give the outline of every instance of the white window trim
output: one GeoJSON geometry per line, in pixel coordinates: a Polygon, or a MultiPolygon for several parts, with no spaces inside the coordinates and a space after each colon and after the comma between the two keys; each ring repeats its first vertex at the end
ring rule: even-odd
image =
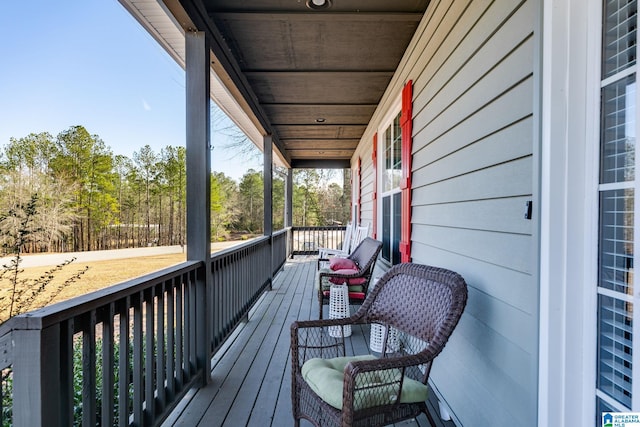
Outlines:
{"type": "Polygon", "coordinates": [[[540,44],[541,76],[539,110],[539,138],[540,192],[539,203],[540,215],[539,316],[538,425],[591,426],[595,421],[596,340],[597,328],[596,296],[598,245],[598,208],[600,93],[600,54],[601,0],[544,0],[541,5],[540,44]]]}
{"type": "Polygon", "coordinates": [[[586,36],[588,48],[586,54],[586,104],[585,131],[586,141],[584,188],[585,200],[584,240],[585,244],[583,250],[585,287],[587,291],[583,294],[582,315],[583,331],[582,373],[585,384],[592,385],[578,390],[567,390],[581,397],[582,407],[582,419],[584,423],[593,422],[596,414],[597,344],[598,319],[597,312],[598,253],[599,241],[599,206],[600,136],[601,110],[601,74],[602,16],[603,2],[598,0],[588,0],[584,6],[588,12],[587,32],[586,36]]]}
{"type": "MultiPolygon", "coordinates": [[[[376,232],[379,240],[382,241],[383,219],[382,207],[383,197],[386,194],[392,194],[397,191],[383,191],[383,181],[385,172],[384,165],[384,131],[391,125],[396,116],[402,112],[402,96],[400,92],[395,101],[391,105],[379,123],[377,131],[378,138],[376,158],[377,165],[376,166],[377,173],[376,180],[376,186],[377,196],[375,209],[377,210],[377,217],[376,232]]],[[[389,268],[392,264],[380,256],[379,261],[389,268]]]]}

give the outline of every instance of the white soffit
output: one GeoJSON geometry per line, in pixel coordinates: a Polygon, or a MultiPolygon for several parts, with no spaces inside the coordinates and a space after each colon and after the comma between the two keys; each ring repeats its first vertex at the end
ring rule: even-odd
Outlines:
{"type": "MultiPolygon", "coordinates": [[[[122,5],[183,69],[185,69],[185,40],[184,31],[161,0],[119,0],[122,5]]],[[[211,98],[219,107],[245,134],[262,152],[263,148],[263,137],[260,131],[212,69],[210,83],[211,87],[210,92],[211,98]]],[[[278,150],[274,150],[276,154],[273,160],[280,166],[285,166],[278,150]]]]}

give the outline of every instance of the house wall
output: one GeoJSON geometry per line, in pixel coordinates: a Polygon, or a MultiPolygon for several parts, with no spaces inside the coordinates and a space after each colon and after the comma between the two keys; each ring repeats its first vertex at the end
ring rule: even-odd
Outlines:
{"type": "Polygon", "coordinates": [[[456,423],[465,426],[529,426],[537,423],[537,379],[538,357],[537,214],[532,220],[524,219],[525,203],[537,197],[537,162],[534,134],[537,119],[534,113],[536,86],[535,59],[538,48],[534,29],[538,23],[538,0],[455,1],[433,0],[356,152],[362,163],[362,220],[372,221],[372,139],[383,117],[398,99],[403,83],[413,79],[412,261],[449,268],[462,274],[469,286],[468,306],[457,328],[443,352],[434,363],[431,378],[436,391],[450,409],[456,423]]]}

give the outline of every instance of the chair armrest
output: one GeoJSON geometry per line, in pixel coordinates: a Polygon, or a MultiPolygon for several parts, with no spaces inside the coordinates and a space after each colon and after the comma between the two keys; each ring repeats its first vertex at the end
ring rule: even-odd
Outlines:
{"type": "Polygon", "coordinates": [[[305,361],[314,358],[323,358],[344,357],[346,354],[344,337],[332,337],[329,333],[329,327],[334,326],[354,325],[352,318],[345,318],[343,319],[329,319],[300,321],[296,321],[291,324],[291,345],[292,365],[295,371],[299,372],[305,361]]]}
{"type": "Polygon", "coordinates": [[[420,353],[400,356],[388,357],[384,357],[372,360],[356,361],[350,362],[345,369],[345,379],[350,375],[356,376],[363,373],[381,370],[396,369],[404,370],[406,367],[416,366],[427,363],[432,360],[435,356],[431,357],[427,352],[423,351],[420,353]]]}
{"type": "Polygon", "coordinates": [[[320,247],[322,248],[318,248],[318,252],[319,258],[327,259],[331,257],[345,257],[349,256],[349,253],[345,251],[340,249],[326,248],[320,247]]]}
{"type": "Polygon", "coordinates": [[[402,388],[405,378],[405,369],[427,363],[434,359],[425,354],[375,359],[373,360],[352,361],[345,367],[343,393],[343,408],[350,408],[350,410],[357,410],[372,406],[378,406],[382,404],[393,404],[399,401],[402,388]]]}
{"type": "Polygon", "coordinates": [[[347,274],[337,273],[333,271],[323,271],[319,273],[319,279],[321,282],[324,277],[333,278],[345,279],[360,278],[365,277],[369,274],[367,270],[360,270],[355,272],[352,274],[347,274]]]}
{"type": "Polygon", "coordinates": [[[327,263],[330,261],[329,257],[346,257],[350,254],[342,250],[338,249],[327,248],[320,247],[318,250],[319,258],[317,262],[317,268],[320,269],[322,263],[327,263]]]}
{"type": "Polygon", "coordinates": [[[346,252],[345,250],[336,248],[322,247],[318,247],[318,251],[329,252],[342,252],[342,253],[346,252]]]}
{"type": "Polygon", "coordinates": [[[325,258],[321,257],[317,259],[317,269],[319,270],[322,263],[328,263],[330,261],[329,258],[325,258]]]}
{"type": "Polygon", "coordinates": [[[347,256],[349,255],[346,251],[338,249],[328,248],[318,248],[319,254],[326,257],[329,256],[347,256]]]}

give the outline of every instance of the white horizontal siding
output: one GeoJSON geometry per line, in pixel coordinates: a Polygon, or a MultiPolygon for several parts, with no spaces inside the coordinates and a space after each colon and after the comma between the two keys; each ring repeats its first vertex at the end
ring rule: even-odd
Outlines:
{"type": "MultiPolygon", "coordinates": [[[[361,166],[361,195],[360,199],[361,203],[361,221],[363,225],[369,225],[371,230],[372,230],[374,204],[373,203],[373,183],[374,179],[373,175],[372,158],[372,149],[373,143],[371,139],[368,143],[365,143],[366,147],[360,152],[361,166]]],[[[372,233],[370,230],[370,236],[372,233]]]]}
{"type": "Polygon", "coordinates": [[[464,264],[465,272],[464,276],[466,281],[473,284],[474,288],[488,295],[500,295],[501,301],[514,307],[515,310],[531,313],[531,300],[537,298],[537,290],[533,281],[531,275],[493,264],[480,260],[473,259],[459,254],[446,251],[419,243],[415,243],[413,247],[415,251],[412,261],[423,264],[433,264],[434,259],[438,259],[438,265],[450,269],[455,269],[464,264]]]}
{"type": "MultiPolygon", "coordinates": [[[[451,154],[495,133],[510,126],[527,117],[531,116],[532,95],[533,85],[532,79],[526,79],[498,97],[485,104],[482,110],[476,112],[461,122],[452,123],[450,127],[445,131],[431,127],[421,128],[414,127],[416,138],[425,140],[422,144],[414,145],[413,150],[416,156],[413,161],[419,167],[451,154]],[[438,134],[437,139],[433,139],[433,134],[438,134]]],[[[520,137],[531,139],[530,135],[520,134],[520,137]]]]}
{"type": "Polygon", "coordinates": [[[525,205],[534,195],[533,135],[534,121],[534,33],[536,5],[534,0],[457,1],[433,0],[407,52],[357,150],[363,164],[363,220],[371,216],[372,175],[365,171],[371,167],[371,139],[397,100],[404,82],[413,79],[412,256],[414,262],[445,267],[462,273],[469,285],[468,305],[461,321],[444,351],[433,364],[432,383],[452,410],[455,420],[462,426],[527,426],[536,424],[538,340],[538,286],[535,281],[537,258],[534,232],[535,222],[524,218],[525,205]]]}
{"type": "MultiPolygon", "coordinates": [[[[430,183],[419,172],[414,173],[413,187],[414,207],[427,202],[431,204],[505,197],[513,197],[531,194],[532,176],[531,156],[528,156],[492,167],[453,177],[449,179],[430,183]]],[[[419,217],[413,220],[419,222],[419,217]]]]}
{"type": "Polygon", "coordinates": [[[531,234],[531,223],[522,220],[524,215],[524,206],[529,197],[518,197],[491,199],[485,199],[477,201],[463,201],[454,203],[434,204],[422,204],[413,208],[413,216],[420,219],[421,223],[435,226],[511,233],[516,234],[531,234]]]}
{"type": "MultiPolygon", "coordinates": [[[[418,148],[414,156],[414,162],[422,168],[415,172],[420,175],[425,182],[433,182],[445,178],[459,175],[529,155],[531,154],[532,134],[532,121],[530,116],[515,123],[511,122],[507,126],[477,140],[470,142],[466,147],[461,147],[456,151],[449,151],[445,157],[436,157],[444,150],[438,151],[439,147],[445,148],[444,142],[440,141],[429,146],[418,148]]],[[[495,123],[499,126],[504,123],[495,123]]]]}
{"type": "MultiPolygon", "coordinates": [[[[507,58],[522,43],[530,37],[531,25],[519,25],[524,20],[529,19],[533,12],[531,4],[526,4],[515,10],[514,16],[508,17],[514,10],[514,0],[499,0],[492,3],[486,2],[474,2],[460,19],[456,27],[446,37],[446,49],[440,49],[428,63],[425,68],[419,68],[419,79],[416,80],[414,88],[418,96],[415,101],[420,105],[431,107],[432,103],[440,107],[435,109],[434,115],[443,110],[442,101],[437,100],[439,96],[449,99],[457,99],[471,88],[469,82],[474,82],[490,72],[498,64],[495,53],[500,51],[500,56],[507,58]]],[[[418,63],[428,60],[422,57],[418,63]]]]}
{"type": "Polygon", "coordinates": [[[523,419],[523,413],[529,412],[531,387],[535,387],[535,379],[518,383],[518,376],[510,375],[510,369],[525,374],[521,367],[532,363],[531,356],[513,345],[510,341],[486,328],[473,317],[468,316],[462,319],[444,351],[434,363],[431,379],[438,391],[446,397],[448,403],[453,409],[460,425],[473,427],[478,426],[508,426],[535,425],[535,419],[523,419]],[[508,366],[500,365],[498,361],[487,357],[487,350],[501,348],[500,357],[509,362],[508,366]],[[474,338],[485,345],[476,347],[466,338],[474,338]],[[459,348],[464,348],[467,357],[459,357],[459,348]],[[479,330],[487,333],[478,335],[479,330]],[[445,386],[453,382],[455,386],[445,386]]]}
{"type": "MultiPolygon", "coordinates": [[[[517,234],[490,232],[469,229],[437,227],[414,223],[412,229],[412,242],[427,244],[445,251],[457,253],[469,258],[509,268],[525,273],[530,273],[533,267],[530,239],[530,236],[517,234]]],[[[464,268],[464,264],[457,269],[464,268]]]]}
{"type": "MultiPolygon", "coordinates": [[[[462,425],[524,426],[536,424],[537,330],[538,321],[537,286],[531,278],[536,266],[531,221],[524,218],[525,204],[533,195],[533,39],[534,10],[533,2],[504,1],[471,5],[457,17],[448,15],[453,28],[437,27],[448,36],[430,38],[445,41],[437,49],[425,44],[420,60],[426,65],[414,82],[414,128],[412,192],[412,253],[413,261],[442,266],[460,272],[469,283],[469,301],[460,325],[433,369],[432,380],[462,425]]],[[[437,2],[429,7],[447,8],[446,2],[437,2]]],[[[448,11],[461,9],[462,2],[455,2],[448,11]]]]}

